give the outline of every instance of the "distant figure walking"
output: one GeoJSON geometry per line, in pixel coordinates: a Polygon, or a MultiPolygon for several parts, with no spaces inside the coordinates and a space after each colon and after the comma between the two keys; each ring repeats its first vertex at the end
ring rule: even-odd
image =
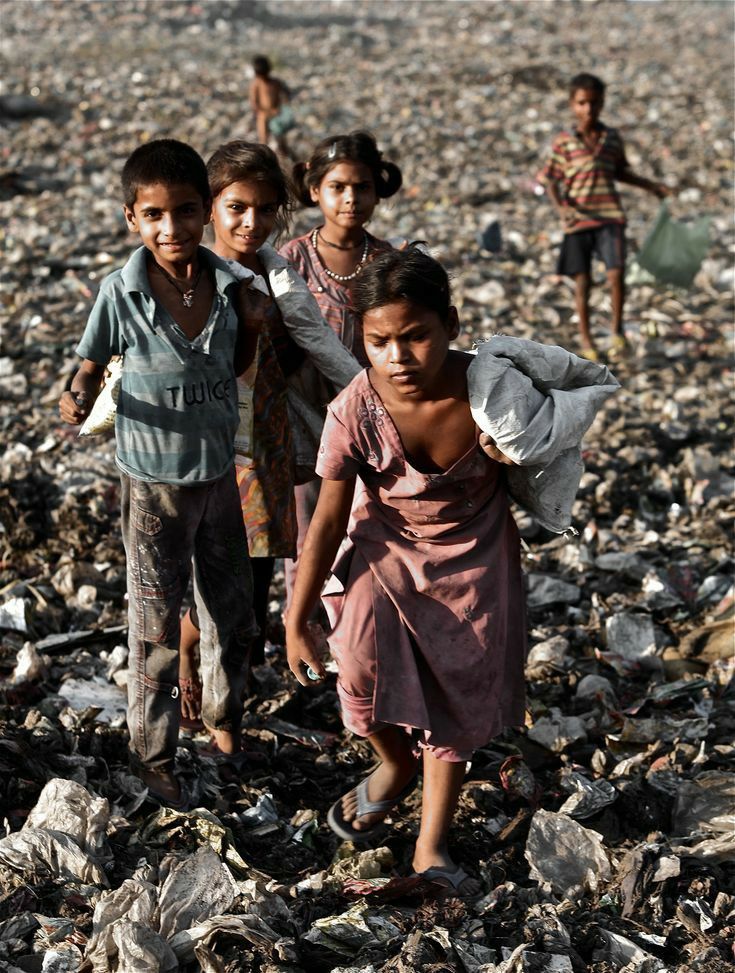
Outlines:
{"type": "Polygon", "coordinates": [[[290,159],[294,158],[285,136],[296,124],[290,104],[290,90],[282,80],[272,76],[270,60],[264,56],[256,56],[252,63],[254,77],[250,84],[249,95],[250,104],[255,114],[258,141],[269,146],[271,136],[275,143],[275,147],[278,152],[290,159]]]}
{"type": "Polygon", "coordinates": [[[556,273],[574,278],[576,290],[575,298],[582,347],[580,355],[595,361],[598,355],[590,334],[589,317],[590,270],[593,252],[604,262],[611,293],[612,309],[612,355],[628,349],[623,326],[625,259],[625,216],[615,182],[621,182],[642,188],[660,198],[669,195],[670,189],[662,183],[652,181],[634,173],[627,159],[620,133],[599,121],[604,106],[605,84],[593,74],[580,73],[570,81],[569,95],[575,126],[556,135],[540,179],[547,187],[548,194],[560,215],[565,232],[556,273]]]}

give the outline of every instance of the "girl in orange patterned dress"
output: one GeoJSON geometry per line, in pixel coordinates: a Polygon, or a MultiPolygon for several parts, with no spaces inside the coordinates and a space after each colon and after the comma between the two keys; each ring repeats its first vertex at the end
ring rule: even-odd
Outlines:
{"type": "MultiPolygon", "coordinates": [[[[342,388],[359,370],[360,366],[322,319],[304,281],[267,242],[272,233],[278,234],[286,228],[291,204],[287,181],[273,152],[267,146],[237,140],[221,146],[209,160],[208,171],[212,196],[212,220],[215,238],[213,250],[244,275],[258,274],[265,281],[271,298],[259,339],[253,379],[253,431],[251,456],[236,456],[236,470],[253,571],[255,616],[261,631],[252,646],[250,663],[263,663],[269,592],[276,557],[294,557],[296,542],[296,522],[294,498],[294,458],[287,400],[287,378],[308,358],[329,380],[342,388]]],[[[199,635],[196,619],[188,612],[182,624],[180,674],[183,726],[195,724],[199,716],[194,648],[199,635]]]]}

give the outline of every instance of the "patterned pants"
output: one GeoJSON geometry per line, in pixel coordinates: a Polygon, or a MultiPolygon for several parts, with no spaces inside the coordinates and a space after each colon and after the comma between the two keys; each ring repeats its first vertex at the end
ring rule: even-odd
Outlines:
{"type": "Polygon", "coordinates": [[[129,649],[128,720],[132,765],[169,772],[173,767],[178,737],[180,709],[178,676],[181,608],[193,567],[195,599],[201,630],[202,719],[209,728],[236,731],[242,720],[241,696],[246,680],[250,642],[257,631],[252,612],[253,593],[251,568],[234,469],[216,481],[202,485],[184,486],[138,480],[121,473],[122,534],[126,553],[129,608],[129,649]]]}

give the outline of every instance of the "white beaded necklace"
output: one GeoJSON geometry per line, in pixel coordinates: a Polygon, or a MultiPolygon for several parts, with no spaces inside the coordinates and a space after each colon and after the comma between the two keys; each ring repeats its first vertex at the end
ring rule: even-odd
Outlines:
{"type": "MultiPolygon", "coordinates": [[[[320,258],[321,263],[325,273],[331,278],[339,282],[347,282],[356,278],[363,268],[368,252],[369,246],[367,232],[365,235],[363,249],[360,259],[354,271],[348,275],[341,275],[329,269],[320,258]]],[[[315,227],[311,235],[311,242],[318,256],[317,240],[318,236],[319,228],[315,227]]]]}

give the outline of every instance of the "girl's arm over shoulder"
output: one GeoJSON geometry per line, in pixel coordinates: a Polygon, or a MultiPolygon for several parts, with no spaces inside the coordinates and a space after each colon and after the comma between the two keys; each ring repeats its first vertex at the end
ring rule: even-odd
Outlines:
{"type": "Polygon", "coordinates": [[[344,480],[322,480],[318,503],[305,540],[303,550],[299,560],[292,601],[286,620],[287,657],[290,669],[302,685],[310,685],[304,669],[308,666],[322,678],[325,673],[324,666],[316,650],[307,625],[310,614],[317,600],[347,529],[355,487],[355,476],[344,480]]]}
{"type": "Polygon", "coordinates": [[[289,265],[286,272],[289,276],[289,293],[276,298],[280,305],[284,323],[294,341],[309,357],[320,372],[340,388],[346,386],[362,369],[360,363],[342,343],[330,326],[324,321],[320,308],[304,280],[293,266],[289,265]]]}

